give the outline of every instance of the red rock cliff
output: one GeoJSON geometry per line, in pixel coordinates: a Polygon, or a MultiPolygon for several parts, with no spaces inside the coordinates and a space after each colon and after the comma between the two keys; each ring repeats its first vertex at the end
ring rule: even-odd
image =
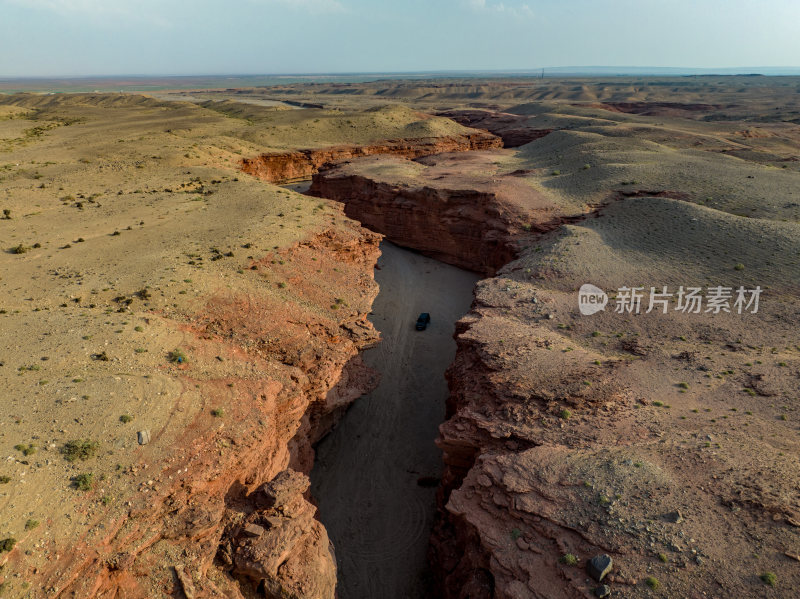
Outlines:
{"type": "Polygon", "coordinates": [[[423,159],[422,164],[408,162],[400,158],[372,157],[358,159],[324,169],[314,176],[309,194],[343,202],[346,214],[373,230],[384,234],[393,242],[459,267],[490,275],[514,258],[519,248],[531,235],[551,230],[559,226],[563,218],[560,208],[552,204],[541,194],[512,174],[477,181],[466,180],[458,173],[485,168],[495,155],[491,152],[466,154],[443,154],[423,159]]]}
{"type": "Polygon", "coordinates": [[[102,513],[95,515],[97,525],[82,543],[66,551],[53,546],[49,571],[36,573],[43,582],[41,597],[113,597],[146,598],[165,595],[193,597],[251,597],[259,589],[269,597],[289,596],[306,599],[334,599],[336,564],[325,529],[314,517],[316,509],[306,500],[308,485],[305,475],[313,460],[312,445],[355,398],[375,387],[378,376],[360,361],[359,351],[379,338],[366,317],[378,289],[372,278],[380,237],[357,226],[345,225],[322,232],[278,254],[254,259],[250,268],[288,279],[294,298],[281,301],[269,295],[244,295],[223,289],[205,298],[197,312],[172,325],[184,331],[190,361],[175,372],[185,389],[186,400],[226,406],[224,417],[214,419],[203,409],[166,452],[155,450],[156,440],[143,447],[139,464],[120,475],[142,479],[138,494],[130,498],[122,515],[112,522],[102,513]],[[215,377],[215,365],[223,363],[241,375],[215,377]],[[338,309],[326,311],[332,292],[340,295],[338,309]]]}
{"type": "Polygon", "coordinates": [[[241,168],[244,172],[275,183],[285,183],[308,179],[324,165],[357,157],[376,155],[396,155],[411,159],[447,152],[483,150],[502,147],[502,140],[488,133],[477,132],[454,137],[437,137],[401,140],[388,140],[379,144],[360,146],[337,146],[319,149],[311,149],[281,153],[268,153],[252,158],[242,159],[241,168]]]}

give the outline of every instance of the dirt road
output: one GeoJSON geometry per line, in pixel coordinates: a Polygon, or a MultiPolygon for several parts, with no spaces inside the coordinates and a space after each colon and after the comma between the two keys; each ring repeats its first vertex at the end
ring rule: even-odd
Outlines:
{"type": "Polygon", "coordinates": [[[365,361],[382,374],[380,386],[372,393],[357,400],[340,424],[318,447],[316,466],[312,473],[312,494],[319,500],[320,516],[334,542],[339,570],[339,599],[393,599],[426,597],[425,566],[429,531],[435,509],[435,489],[418,486],[419,477],[439,477],[442,457],[434,444],[439,423],[443,420],[447,387],[443,374],[455,355],[454,322],[468,311],[477,276],[384,242],[376,278],[382,289],[374,304],[371,319],[384,338],[380,345],[364,354],[365,361]],[[414,330],[415,319],[421,311],[431,312],[432,323],[424,333],[414,330]]]}

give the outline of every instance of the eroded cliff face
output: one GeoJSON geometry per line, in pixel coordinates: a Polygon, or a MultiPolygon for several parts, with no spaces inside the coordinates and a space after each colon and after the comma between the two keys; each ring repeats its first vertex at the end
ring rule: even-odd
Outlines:
{"type": "Polygon", "coordinates": [[[520,226],[497,209],[492,194],[468,190],[421,188],[407,188],[375,181],[356,175],[337,176],[329,171],[315,178],[308,194],[343,201],[347,215],[375,231],[384,231],[391,241],[405,247],[416,249],[427,255],[453,265],[489,274],[509,261],[515,254],[514,230],[520,226]]]}
{"type": "Polygon", "coordinates": [[[518,173],[481,175],[477,179],[470,174],[496,168],[494,161],[500,157],[496,152],[473,152],[468,154],[442,154],[412,162],[398,157],[372,157],[357,159],[326,168],[314,176],[308,194],[342,202],[346,214],[372,230],[380,232],[393,242],[455,266],[489,275],[513,259],[521,247],[531,242],[538,235],[555,229],[574,216],[552,203],[538,190],[528,185],[518,173]]]}
{"type": "Polygon", "coordinates": [[[241,168],[244,172],[274,183],[287,183],[309,179],[324,165],[359,157],[378,155],[394,155],[412,159],[447,152],[475,151],[502,147],[502,139],[488,133],[476,132],[452,137],[434,137],[398,140],[388,140],[379,144],[359,146],[338,146],[281,153],[266,153],[254,158],[244,158],[241,163],[241,168]]]}
{"type": "Polygon", "coordinates": [[[345,222],[275,254],[253,258],[249,269],[285,279],[292,288],[286,298],[221,290],[205,298],[185,320],[168,323],[183,330],[191,361],[179,366],[175,373],[188,394],[197,395],[205,405],[225,405],[210,430],[204,423],[209,417],[206,409],[171,444],[167,455],[149,450],[156,442],[142,447],[138,464],[122,475],[142,478],[138,494],[128,499],[125,512],[111,523],[100,514],[85,542],[54,555],[46,572],[37,572],[46,582],[44,595],[62,597],[149,597],[183,593],[188,597],[252,597],[257,590],[262,596],[333,599],[336,580],[336,562],[324,527],[315,519],[316,508],[308,502],[307,472],[313,461],[312,444],[333,425],[346,406],[377,383],[377,374],[364,366],[357,354],[379,338],[366,317],[378,289],[371,275],[379,253],[380,236],[345,222]],[[220,377],[214,371],[222,364],[237,374],[220,377]]]}

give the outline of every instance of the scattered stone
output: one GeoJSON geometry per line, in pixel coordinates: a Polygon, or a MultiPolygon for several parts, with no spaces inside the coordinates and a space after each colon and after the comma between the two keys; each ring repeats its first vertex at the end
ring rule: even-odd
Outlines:
{"type": "Polygon", "coordinates": [[[175,572],[181,584],[184,593],[187,599],[195,599],[197,596],[195,588],[192,579],[185,571],[184,565],[174,566],[175,572]]]}
{"type": "Polygon", "coordinates": [[[255,524],[250,523],[244,527],[243,531],[246,536],[253,537],[259,537],[265,533],[265,529],[262,526],[255,524]]]}
{"type": "Polygon", "coordinates": [[[139,445],[147,445],[150,441],[150,434],[149,430],[142,430],[137,432],[137,438],[139,445]]]}
{"type": "Polygon", "coordinates": [[[664,514],[664,518],[667,522],[674,523],[680,523],[683,521],[683,517],[680,511],[676,510],[671,512],[664,514]]]}
{"type": "Polygon", "coordinates": [[[785,552],[785,556],[791,559],[793,559],[797,561],[800,561],[800,555],[798,554],[794,554],[790,552],[785,552]]]}
{"type": "Polygon", "coordinates": [[[274,508],[280,508],[294,502],[298,495],[303,495],[310,485],[310,482],[306,476],[293,470],[284,470],[277,475],[273,480],[267,483],[262,486],[262,491],[267,501],[267,505],[274,508]]]}
{"type": "Polygon", "coordinates": [[[609,597],[611,594],[611,588],[607,585],[602,585],[597,587],[596,586],[594,593],[596,597],[601,598],[609,597]]]}
{"type": "Polygon", "coordinates": [[[608,554],[603,554],[594,557],[587,562],[587,571],[589,575],[597,581],[601,582],[605,576],[611,572],[613,565],[613,560],[608,554]]]}

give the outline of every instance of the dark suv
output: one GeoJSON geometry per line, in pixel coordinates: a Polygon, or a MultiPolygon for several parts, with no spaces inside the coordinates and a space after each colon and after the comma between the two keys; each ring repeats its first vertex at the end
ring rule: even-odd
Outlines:
{"type": "Polygon", "coordinates": [[[429,313],[421,313],[418,318],[415,325],[416,330],[420,331],[425,330],[430,323],[431,318],[429,313]]]}

